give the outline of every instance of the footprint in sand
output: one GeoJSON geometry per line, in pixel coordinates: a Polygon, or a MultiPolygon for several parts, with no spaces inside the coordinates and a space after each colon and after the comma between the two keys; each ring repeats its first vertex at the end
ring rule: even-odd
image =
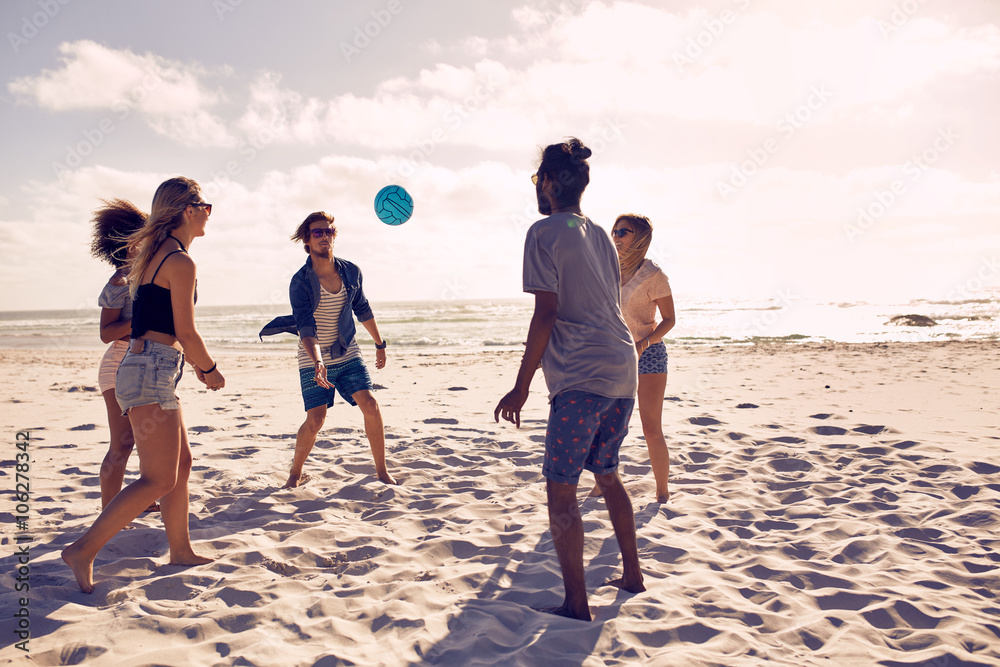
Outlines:
{"type": "Polygon", "coordinates": [[[810,471],[814,467],[811,463],[805,460],[792,458],[782,458],[771,460],[768,464],[771,468],[778,472],[787,472],[810,471]]]}
{"type": "Polygon", "coordinates": [[[703,417],[692,417],[688,419],[688,422],[695,425],[704,426],[710,426],[717,425],[721,424],[721,422],[711,417],[705,416],[703,417]]]}
{"type": "Polygon", "coordinates": [[[840,436],[849,433],[846,429],[834,426],[824,425],[811,427],[808,430],[813,433],[823,436],[840,436]]]}
{"type": "Polygon", "coordinates": [[[871,435],[876,435],[884,433],[899,433],[895,429],[882,425],[861,425],[851,430],[855,432],[871,435]]]}
{"type": "Polygon", "coordinates": [[[96,424],[89,423],[69,428],[70,431],[88,431],[96,429],[96,424]]]}
{"type": "Polygon", "coordinates": [[[988,475],[1000,473],[1000,466],[984,462],[974,462],[970,468],[975,473],[983,475],[988,475]]]}

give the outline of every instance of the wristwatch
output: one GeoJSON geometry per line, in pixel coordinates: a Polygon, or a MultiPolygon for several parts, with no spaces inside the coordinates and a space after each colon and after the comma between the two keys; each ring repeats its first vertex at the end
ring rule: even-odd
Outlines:
{"type": "Polygon", "coordinates": [[[381,344],[377,344],[376,343],[375,348],[379,350],[383,350],[386,349],[387,343],[384,339],[381,344]]]}

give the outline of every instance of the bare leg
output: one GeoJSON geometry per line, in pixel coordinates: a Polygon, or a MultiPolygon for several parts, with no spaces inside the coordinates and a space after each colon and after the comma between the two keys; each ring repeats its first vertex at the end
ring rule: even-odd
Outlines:
{"type": "Polygon", "coordinates": [[[316,438],[324,423],[327,411],[327,405],[321,405],[307,411],[305,420],[298,430],[294,455],[289,477],[283,488],[294,488],[305,482],[309,477],[303,475],[303,466],[315,443],[316,438]]]}
{"type": "Polygon", "coordinates": [[[546,486],[550,527],[564,582],[565,598],[561,607],[541,610],[563,616],[588,621],[592,619],[589,608],[584,574],[583,553],[583,526],[576,497],[577,485],[546,480],[546,486]]]}
{"type": "Polygon", "coordinates": [[[161,498],[161,512],[170,552],[170,564],[197,565],[211,562],[213,559],[197,555],[193,550],[189,532],[189,490],[188,485],[192,463],[192,456],[181,413],[178,409],[179,432],[180,442],[176,467],[176,481],[173,488],[161,498]]]}
{"type": "Polygon", "coordinates": [[[616,472],[596,476],[597,483],[601,486],[622,556],[623,564],[623,577],[607,582],[607,583],[631,592],[636,593],[646,590],[644,586],[637,553],[637,542],[633,509],[627,493],[616,472]]]}
{"type": "Polygon", "coordinates": [[[128,459],[134,447],[134,439],[131,426],[128,417],[122,415],[121,410],[113,388],[103,393],[107,411],[110,430],[110,442],[109,449],[101,464],[100,473],[100,479],[102,503],[102,509],[106,507],[114,497],[121,489],[128,459]]]}
{"type": "Polygon", "coordinates": [[[132,407],[129,416],[136,438],[136,447],[140,461],[140,477],[116,495],[85,534],[62,552],[62,558],[71,567],[82,591],[93,592],[93,562],[101,548],[115,535],[154,501],[172,490],[177,480],[181,443],[180,433],[181,419],[179,410],[164,411],[156,404],[132,407]]]}
{"type": "Polygon", "coordinates": [[[644,436],[649,454],[651,466],[655,478],[657,503],[667,502],[669,498],[669,454],[662,428],[662,413],[667,374],[639,374],[637,401],[644,436]]]}
{"type": "Polygon", "coordinates": [[[379,406],[376,399],[369,390],[365,389],[354,393],[352,397],[361,409],[363,414],[366,434],[372,453],[377,475],[380,481],[393,485],[398,484],[388,472],[385,457],[385,446],[384,425],[379,406]]]}

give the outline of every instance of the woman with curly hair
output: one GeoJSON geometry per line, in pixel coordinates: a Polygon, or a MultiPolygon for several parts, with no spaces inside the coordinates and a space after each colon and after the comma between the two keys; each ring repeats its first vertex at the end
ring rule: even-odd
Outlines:
{"type": "MultiPolygon", "coordinates": [[[[115,394],[115,377],[120,363],[127,351],[131,328],[132,302],[127,283],[127,238],[144,225],[147,216],[127,200],[116,199],[103,202],[103,206],[95,211],[92,219],[93,227],[91,255],[116,267],[101,293],[98,302],[101,307],[100,334],[102,342],[111,343],[101,361],[99,372],[99,386],[106,406],[110,431],[110,446],[100,468],[102,510],[121,489],[128,460],[134,446],[132,427],[127,417],[123,415],[115,394]]],[[[152,511],[159,509],[154,502],[148,509],[152,511]]]]}
{"type": "Polygon", "coordinates": [[[72,570],[82,591],[94,592],[93,563],[99,551],[115,535],[158,498],[172,565],[200,565],[213,560],[195,553],[190,540],[188,521],[189,498],[188,487],[192,457],[176,390],[186,356],[195,367],[196,377],[214,391],[226,384],[195,326],[196,267],[187,250],[194,239],[204,235],[212,207],[204,201],[197,182],[180,176],[161,183],[154,196],[150,214],[144,226],[128,238],[128,249],[132,253],[127,280],[133,303],[130,345],[116,375],[116,396],[122,413],[129,417],[140,462],[140,477],[113,498],[87,532],[62,552],[62,558],[72,570]]]}

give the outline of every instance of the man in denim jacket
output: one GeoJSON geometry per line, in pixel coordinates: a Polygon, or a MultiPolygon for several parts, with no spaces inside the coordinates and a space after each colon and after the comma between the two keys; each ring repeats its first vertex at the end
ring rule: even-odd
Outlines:
{"type": "Polygon", "coordinates": [[[301,471],[337,393],[346,401],[361,408],[378,478],[387,485],[396,483],[386,468],[384,426],[378,403],[372,393],[372,383],[356,340],[355,315],[376,343],[376,368],[381,369],[386,364],[385,342],[380,335],[370,306],[363,292],[361,271],[355,264],[334,256],[332,251],[336,233],[333,216],[322,211],[308,215],[291,237],[292,241],[302,241],[309,256],[305,264],[292,278],[289,291],[293,314],[276,318],[260,332],[261,337],[284,332],[297,334],[300,338],[297,357],[306,418],[297,433],[295,453],[286,488],[296,487],[309,478],[301,471]]]}

